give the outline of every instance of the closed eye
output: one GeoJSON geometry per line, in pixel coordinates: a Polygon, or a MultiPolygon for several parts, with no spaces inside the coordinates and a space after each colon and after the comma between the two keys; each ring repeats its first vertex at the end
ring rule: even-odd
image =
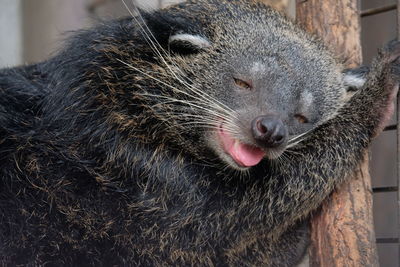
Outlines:
{"type": "Polygon", "coordinates": [[[234,81],[236,85],[242,88],[247,90],[251,90],[253,88],[251,84],[247,82],[240,79],[234,78],[234,81]]]}
{"type": "Polygon", "coordinates": [[[304,124],[309,122],[309,119],[303,115],[301,114],[295,114],[294,116],[298,121],[299,123],[304,124]]]}

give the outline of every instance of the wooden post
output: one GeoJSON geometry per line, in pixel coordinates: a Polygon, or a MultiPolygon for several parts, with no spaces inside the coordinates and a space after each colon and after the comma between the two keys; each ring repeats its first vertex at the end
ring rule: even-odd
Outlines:
{"type": "MultiPolygon", "coordinates": [[[[332,267],[337,266],[378,266],[378,261],[373,224],[372,203],[372,193],[368,166],[368,152],[366,150],[364,160],[352,177],[348,177],[349,182],[340,186],[322,206],[320,211],[312,218],[311,234],[312,242],[310,253],[310,266],[332,267]]],[[[345,59],[347,67],[353,67],[361,64],[360,24],[358,0],[297,0],[297,19],[309,31],[321,36],[330,49],[340,58],[345,59]]]]}

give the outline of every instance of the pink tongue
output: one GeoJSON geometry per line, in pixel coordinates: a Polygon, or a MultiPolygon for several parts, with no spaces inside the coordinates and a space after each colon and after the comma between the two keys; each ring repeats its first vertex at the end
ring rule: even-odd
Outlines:
{"type": "Polygon", "coordinates": [[[265,155],[265,152],[260,149],[256,147],[245,144],[240,143],[239,140],[233,138],[227,133],[222,130],[219,132],[225,151],[234,159],[237,164],[242,166],[249,167],[257,165],[261,161],[265,155]]]}

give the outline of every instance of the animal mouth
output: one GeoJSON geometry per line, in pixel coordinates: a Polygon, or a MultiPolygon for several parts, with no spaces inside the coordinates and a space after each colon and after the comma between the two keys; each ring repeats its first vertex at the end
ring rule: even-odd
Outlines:
{"type": "Polygon", "coordinates": [[[266,156],[266,152],[260,148],[253,145],[246,144],[235,138],[231,134],[224,130],[223,124],[219,127],[218,134],[223,148],[226,154],[228,154],[238,166],[243,167],[251,167],[256,165],[266,156]]]}

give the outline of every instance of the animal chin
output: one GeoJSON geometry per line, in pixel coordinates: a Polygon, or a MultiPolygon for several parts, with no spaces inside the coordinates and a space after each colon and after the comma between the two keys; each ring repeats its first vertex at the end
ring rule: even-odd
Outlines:
{"type": "Polygon", "coordinates": [[[265,157],[266,153],[260,148],[240,142],[239,140],[232,137],[228,132],[224,131],[223,126],[221,126],[218,131],[218,134],[223,148],[225,153],[229,155],[238,166],[243,167],[251,167],[256,165],[265,157]]]}

